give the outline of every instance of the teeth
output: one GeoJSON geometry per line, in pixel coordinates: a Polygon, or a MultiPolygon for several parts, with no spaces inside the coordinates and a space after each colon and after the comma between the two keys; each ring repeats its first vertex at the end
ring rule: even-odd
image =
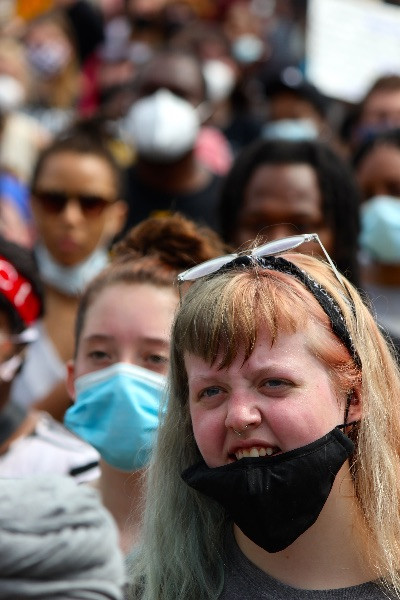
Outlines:
{"type": "Polygon", "coordinates": [[[238,450],[235,454],[238,461],[242,458],[255,457],[271,456],[274,452],[273,448],[269,447],[266,448],[262,447],[259,448],[255,447],[250,448],[238,450]]]}

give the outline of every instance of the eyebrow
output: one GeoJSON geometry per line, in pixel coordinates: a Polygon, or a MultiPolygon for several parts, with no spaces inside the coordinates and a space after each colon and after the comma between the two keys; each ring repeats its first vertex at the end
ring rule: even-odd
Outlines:
{"type": "MultiPolygon", "coordinates": [[[[82,342],[90,343],[93,342],[106,342],[115,341],[115,336],[106,334],[94,334],[86,336],[82,337],[82,342]]],[[[165,347],[169,347],[169,340],[164,339],[160,338],[144,337],[139,339],[140,341],[151,344],[156,345],[161,345],[165,347]]]]}
{"type": "MultiPolygon", "coordinates": [[[[264,375],[266,376],[270,376],[270,371],[279,371],[285,368],[285,373],[283,371],[280,376],[285,377],[285,374],[289,376],[298,372],[298,367],[294,366],[289,363],[281,361],[278,362],[274,360],[273,362],[259,366],[253,367],[251,374],[251,378],[254,376],[259,377],[264,375]]],[[[192,378],[192,382],[199,382],[206,381],[212,378],[218,379],[220,374],[225,370],[223,368],[221,372],[218,368],[215,372],[202,374],[201,373],[192,378]]]]}

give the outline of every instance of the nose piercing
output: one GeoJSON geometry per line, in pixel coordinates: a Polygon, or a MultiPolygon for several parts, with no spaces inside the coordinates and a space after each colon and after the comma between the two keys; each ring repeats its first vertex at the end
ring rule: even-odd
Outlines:
{"type": "Polygon", "coordinates": [[[246,427],[245,425],[242,431],[237,431],[237,430],[233,428],[234,433],[238,435],[240,438],[244,433],[244,432],[249,426],[250,425],[246,425],[246,427]]]}

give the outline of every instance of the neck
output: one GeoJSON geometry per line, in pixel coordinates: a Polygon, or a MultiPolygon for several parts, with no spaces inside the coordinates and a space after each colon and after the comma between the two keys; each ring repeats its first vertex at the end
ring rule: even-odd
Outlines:
{"type": "Polygon", "coordinates": [[[192,191],[205,185],[210,179],[211,175],[196,159],[193,150],[178,161],[169,164],[151,163],[139,157],[136,164],[138,174],[140,179],[145,183],[154,188],[173,193],[183,193],[192,191]]]}
{"type": "Polygon", "coordinates": [[[79,302],[79,297],[76,295],[69,295],[62,291],[57,289],[50,284],[44,284],[44,288],[46,297],[46,311],[48,308],[48,304],[51,303],[61,304],[65,306],[70,306],[75,309],[79,302]]]}
{"type": "Polygon", "coordinates": [[[283,551],[275,553],[268,553],[250,540],[235,526],[234,531],[238,545],[247,558],[262,570],[278,580],[293,587],[303,589],[336,589],[360,584],[374,579],[373,570],[365,566],[361,552],[364,546],[360,541],[363,534],[359,509],[354,494],[354,490],[347,462],[339,472],[327,501],[316,522],[293,543],[283,551]]]}
{"type": "Polygon", "coordinates": [[[128,553],[140,540],[142,510],[141,512],[145,482],[144,474],[142,470],[133,472],[124,472],[113,467],[108,464],[104,460],[100,459],[101,474],[96,486],[100,492],[104,506],[108,509],[115,519],[120,535],[120,547],[124,553],[128,553]]]}
{"type": "Polygon", "coordinates": [[[362,282],[374,284],[397,287],[400,285],[400,264],[371,263],[362,266],[361,273],[362,282]]]}

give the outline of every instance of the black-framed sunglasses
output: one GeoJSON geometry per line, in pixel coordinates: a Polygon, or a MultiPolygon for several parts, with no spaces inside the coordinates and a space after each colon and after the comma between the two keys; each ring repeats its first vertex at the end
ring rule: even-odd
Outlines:
{"type": "Polygon", "coordinates": [[[292,236],[272,241],[252,249],[237,253],[230,254],[211,259],[188,269],[178,275],[178,282],[193,281],[216,272],[229,263],[242,256],[258,259],[281,254],[295,249],[304,243],[309,242],[317,242],[320,246],[328,262],[341,285],[346,289],[343,279],[322,243],[317,233],[311,233],[292,236]]]}
{"type": "Polygon", "coordinates": [[[68,193],[63,191],[51,190],[33,189],[32,194],[46,212],[53,214],[59,214],[64,210],[68,202],[72,199],[76,199],[79,203],[82,212],[87,218],[99,216],[104,211],[106,207],[114,203],[116,199],[108,199],[99,195],[76,193],[68,193]]]}

